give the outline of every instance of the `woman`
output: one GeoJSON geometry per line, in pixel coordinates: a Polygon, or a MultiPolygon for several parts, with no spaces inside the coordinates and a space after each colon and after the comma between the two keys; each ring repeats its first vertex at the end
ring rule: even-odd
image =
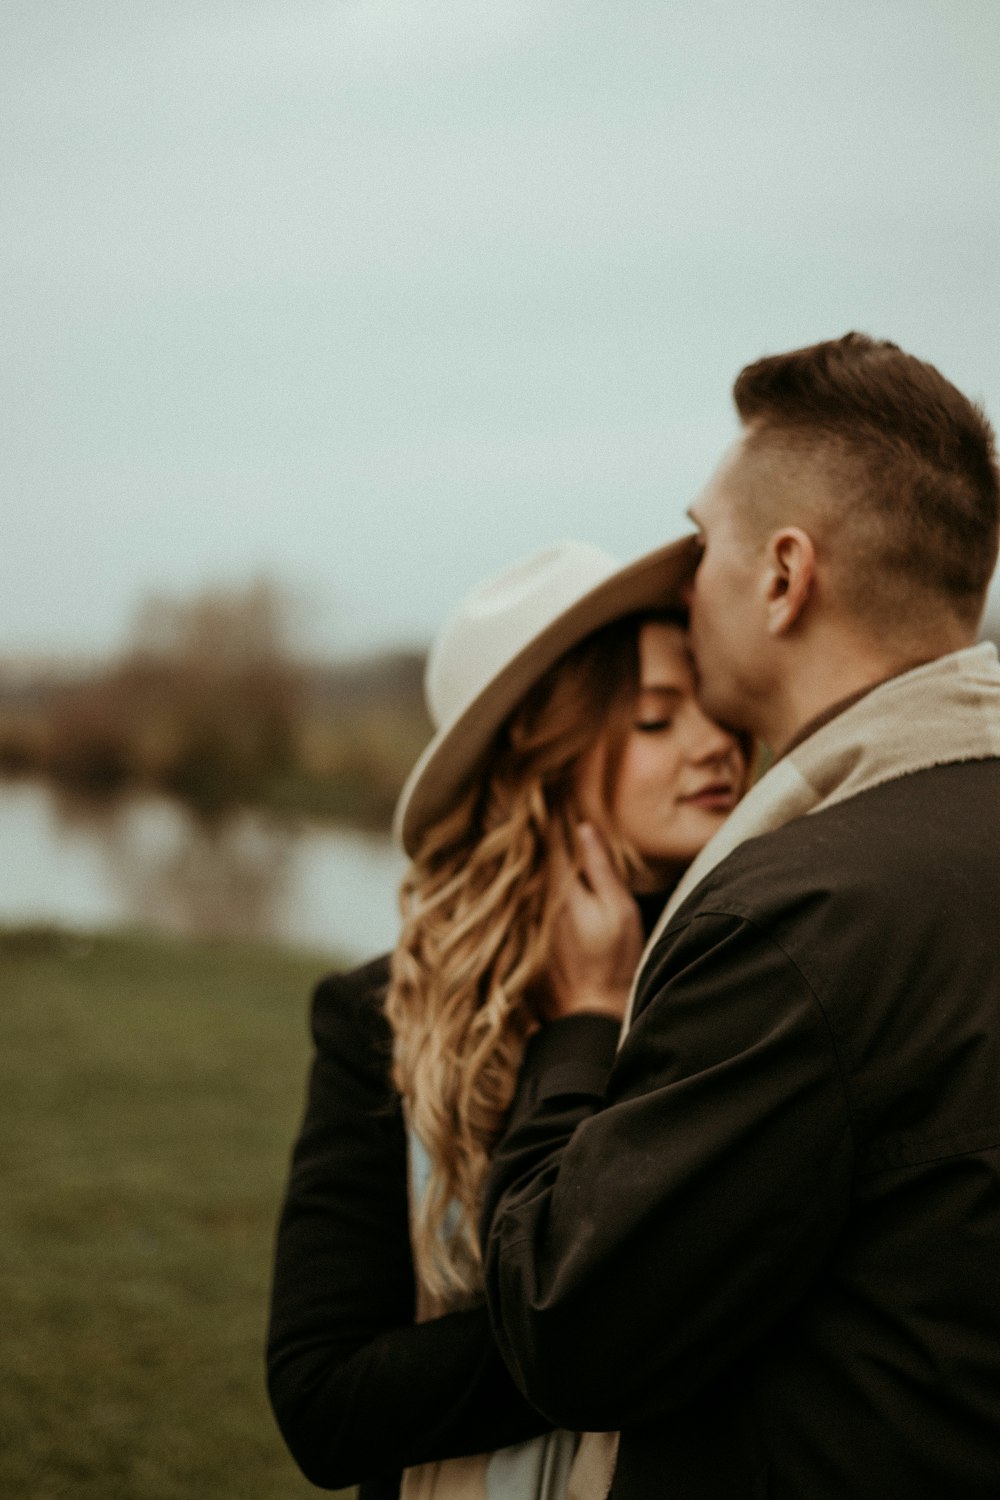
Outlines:
{"type": "MultiPolygon", "coordinates": [[[[410,776],[397,809],[397,831],[412,861],[402,890],[403,927],[393,956],[319,985],[312,1010],[316,1052],[310,1094],[278,1236],[269,1354],[269,1383],[274,1409],[290,1449],[309,1478],[327,1488],[362,1481],[362,1500],[396,1497],[404,1468],[406,1497],[562,1495],[576,1444],[523,1402],[498,1357],[481,1300],[476,1220],[482,1179],[508,1110],[525,1041],[551,1013],[554,977],[548,971],[548,941],[571,879],[594,888],[596,920],[616,900],[629,906],[633,931],[622,976],[624,985],[670,888],[742,794],[748,769],[744,746],[704,715],[697,704],[682,617],[670,608],[693,565],[692,544],[685,540],[623,568],[597,549],[569,542],[536,555],[472,591],[439,634],[429,660],[426,690],[437,733],[410,776]]],[[[607,1017],[599,1016],[610,1064],[617,1032],[607,1017]]]]}

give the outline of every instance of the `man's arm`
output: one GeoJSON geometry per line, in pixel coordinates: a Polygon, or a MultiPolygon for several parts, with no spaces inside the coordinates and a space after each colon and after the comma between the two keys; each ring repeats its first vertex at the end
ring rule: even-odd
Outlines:
{"type": "Polygon", "coordinates": [[[823,1012],[799,969],[762,932],[742,918],[706,912],[665,935],[643,977],[636,1020],[612,1070],[603,1107],[582,1084],[574,1018],[553,1022],[528,1052],[509,1131],[494,1158],[485,1204],[487,1290],[500,1348],[527,1397],[559,1425],[597,1431],[643,1423],[677,1407],[724,1372],[803,1295],[844,1219],[850,1187],[852,1137],[836,1054],[823,1012]]]}

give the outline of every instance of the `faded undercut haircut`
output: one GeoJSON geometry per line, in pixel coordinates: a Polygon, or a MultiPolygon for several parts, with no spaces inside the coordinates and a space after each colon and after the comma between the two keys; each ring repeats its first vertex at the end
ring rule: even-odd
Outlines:
{"type": "Polygon", "coordinates": [[[953,386],[935,367],[903,352],[897,345],[852,332],[841,338],[762,359],[744,368],[734,384],[734,401],[747,431],[744,448],[755,531],[795,521],[787,503],[794,492],[802,519],[815,523],[817,543],[826,549],[838,596],[857,617],[873,624],[919,619],[922,603],[946,606],[960,623],[974,629],[981,618],[1000,540],[1000,487],[993,431],[983,411],[953,386]]]}

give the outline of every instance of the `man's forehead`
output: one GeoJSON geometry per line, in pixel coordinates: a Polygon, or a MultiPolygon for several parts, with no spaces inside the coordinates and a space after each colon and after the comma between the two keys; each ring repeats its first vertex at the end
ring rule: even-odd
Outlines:
{"type": "Polygon", "coordinates": [[[697,526],[702,526],[728,512],[734,501],[736,471],[741,463],[744,449],[744,436],[740,435],[726,450],[716,468],[705,485],[688,508],[687,515],[697,526]]]}

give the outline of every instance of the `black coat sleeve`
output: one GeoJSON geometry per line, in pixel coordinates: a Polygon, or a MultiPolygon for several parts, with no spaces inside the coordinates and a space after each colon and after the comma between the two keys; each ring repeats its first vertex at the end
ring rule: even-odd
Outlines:
{"type": "Polygon", "coordinates": [[[817,1273],[848,1211],[853,1139],[836,1053],[823,1013],[803,975],[766,933],[738,917],[701,913],[660,941],[644,974],[635,1022],[616,1060],[602,1104],[582,1084],[573,1017],[548,1027],[544,1044],[527,1056],[509,1132],[497,1150],[485,1193],[487,1293],[502,1351],[527,1396],[560,1425],[588,1431],[655,1423],[736,1367],[743,1353],[793,1306],[817,1273]]]}
{"type": "Polygon", "coordinates": [[[414,1274],[408,1232],[406,1139],[399,1099],[390,1083],[390,1033],[381,1008],[388,968],[383,960],[347,976],[326,978],[314,994],[312,1015],[315,1053],[303,1126],[294,1150],[289,1183],[277,1235],[268,1348],[268,1387],[276,1418],[293,1456],[311,1482],[330,1489],[384,1477],[388,1494],[400,1469],[429,1460],[492,1450],[537,1434],[551,1426],[519,1396],[498,1355],[485,1306],[414,1324],[414,1274]]]}

